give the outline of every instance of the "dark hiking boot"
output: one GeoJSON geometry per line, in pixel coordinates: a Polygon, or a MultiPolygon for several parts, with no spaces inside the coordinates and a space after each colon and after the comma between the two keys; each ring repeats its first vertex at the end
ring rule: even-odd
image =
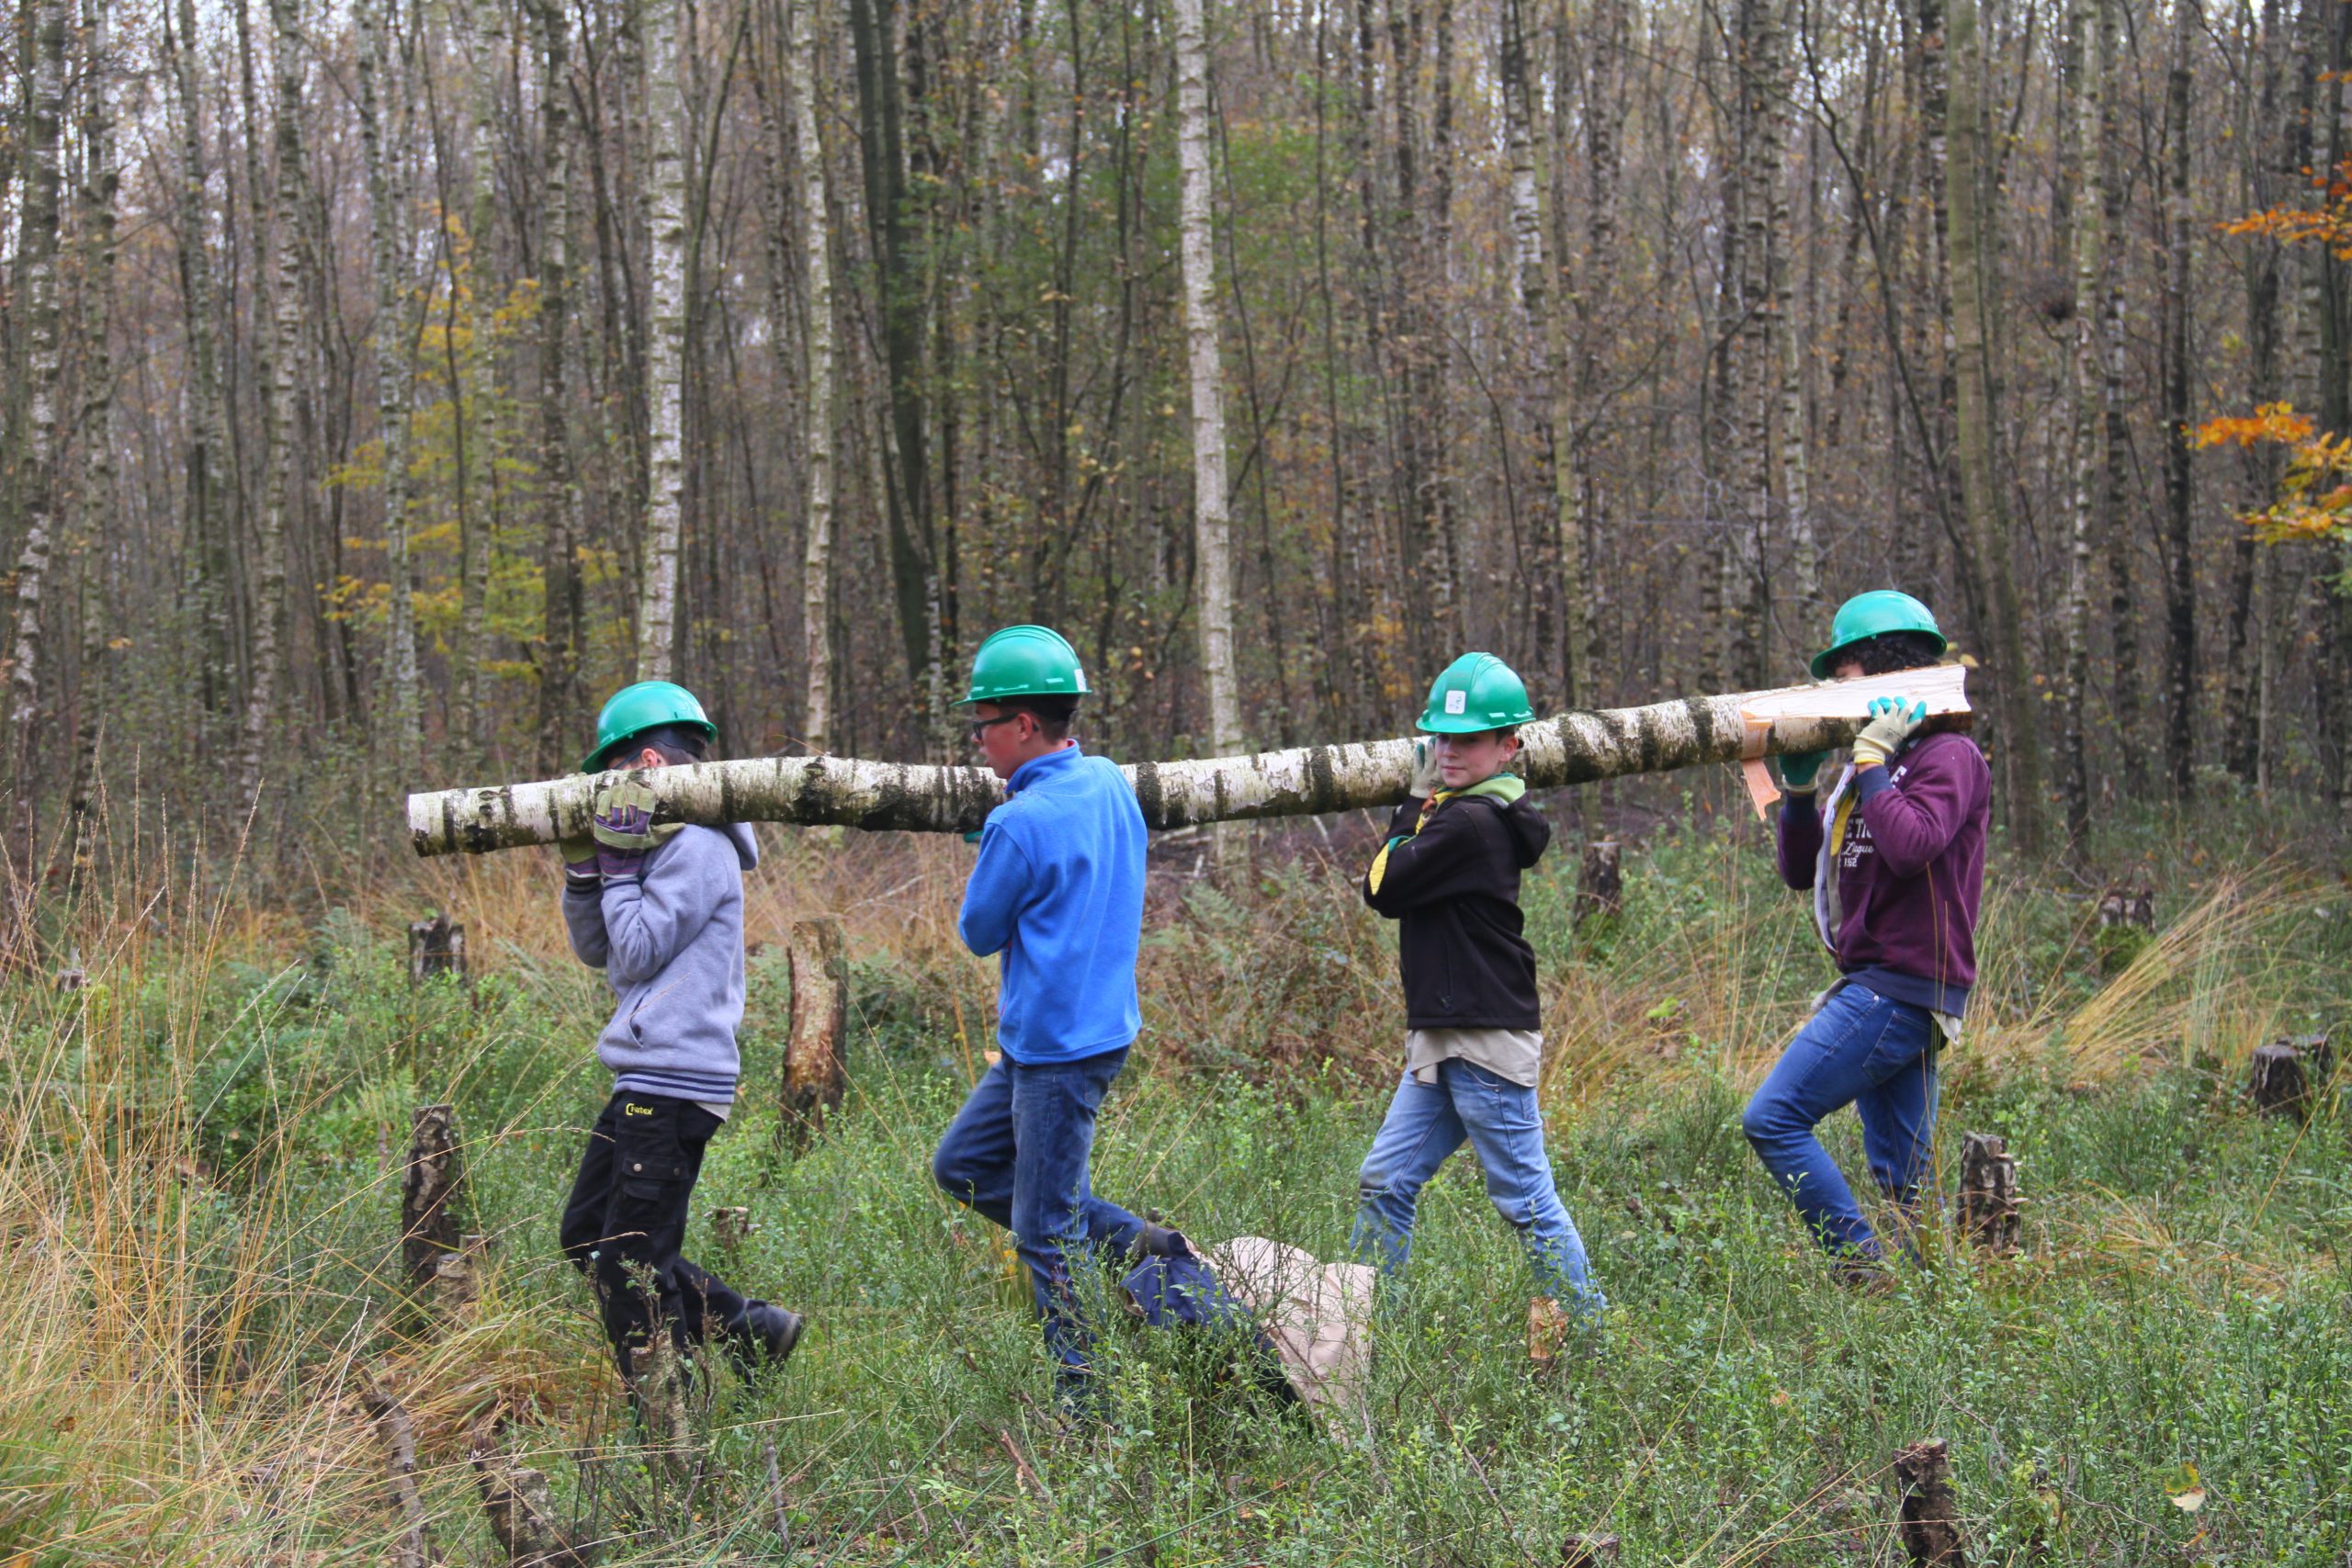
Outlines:
{"type": "Polygon", "coordinates": [[[740,1372],[748,1377],[765,1368],[778,1367],[789,1359],[804,1331],[805,1322],[801,1315],[788,1309],[756,1300],[748,1303],[741,1330],[729,1337],[728,1347],[740,1372]]]}
{"type": "Polygon", "coordinates": [[[1136,1262],[1150,1257],[1173,1258],[1191,1256],[1190,1245],[1181,1233],[1159,1224],[1154,1218],[1145,1220],[1141,1233],[1131,1247],[1130,1258],[1136,1262]]]}
{"type": "Polygon", "coordinates": [[[1833,1265],[1832,1278],[1839,1287],[1854,1294],[1865,1296],[1884,1296],[1897,1290],[1898,1281],[1893,1273],[1875,1258],[1849,1258],[1840,1259],[1833,1265]]]}

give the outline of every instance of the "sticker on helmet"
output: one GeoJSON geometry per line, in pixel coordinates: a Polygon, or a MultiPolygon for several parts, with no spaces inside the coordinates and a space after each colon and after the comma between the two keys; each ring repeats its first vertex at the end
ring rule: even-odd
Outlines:
{"type": "Polygon", "coordinates": [[[1449,715],[1463,715],[1466,713],[1466,691],[1456,690],[1445,694],[1444,711],[1449,715]]]}
{"type": "Polygon", "coordinates": [[[1072,685],[1074,690],[1083,688],[1086,684],[1082,666],[1073,665],[1072,679],[1072,685]]]}

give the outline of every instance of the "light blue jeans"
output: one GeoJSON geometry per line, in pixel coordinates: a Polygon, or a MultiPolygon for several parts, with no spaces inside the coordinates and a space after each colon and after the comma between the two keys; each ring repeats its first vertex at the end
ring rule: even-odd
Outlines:
{"type": "Polygon", "coordinates": [[[1825,1248],[1835,1254],[1875,1259],[1883,1249],[1846,1179],[1815,1134],[1816,1124],[1849,1103],[1855,1106],[1862,1124],[1865,1154],[1874,1179],[1904,1221],[1903,1249],[1916,1258],[1910,1229],[1930,1151],[1938,1096],[1938,1029],[1928,1010],[1877,995],[1861,985],[1848,984],[1824,1003],[1800,1030],[1747,1106],[1742,1127],[1758,1158],[1788,1195],[1825,1248]]]}
{"type": "Polygon", "coordinates": [[[1360,1204],[1350,1244],[1357,1256],[1376,1262],[1385,1276],[1396,1277],[1408,1264],[1419,1192],[1443,1163],[1466,1139],[1480,1159],[1489,1201],[1520,1235],[1542,1292],[1581,1320],[1596,1319],[1606,1306],[1605,1297],[1589,1282],[1585,1246],[1557,1194],[1534,1091],[1459,1058],[1439,1064],[1437,1086],[1425,1086],[1406,1073],[1360,1171],[1360,1204]]]}

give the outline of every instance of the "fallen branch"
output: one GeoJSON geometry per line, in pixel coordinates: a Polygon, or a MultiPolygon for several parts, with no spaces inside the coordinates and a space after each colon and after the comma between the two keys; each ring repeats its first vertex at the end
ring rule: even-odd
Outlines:
{"type": "MultiPolygon", "coordinates": [[[[1547,788],[1839,746],[1850,741],[1871,697],[1899,694],[1921,699],[1943,723],[1965,725],[1968,710],[1962,667],[1939,667],[1855,681],[1695,698],[1626,709],[1573,711],[1523,727],[1520,773],[1532,788],[1547,788]]],[[[655,822],[768,821],[889,830],[959,832],[978,828],[1004,795],[988,770],[819,757],[741,759],[646,771],[642,777],[657,796],[655,822]]],[[[1153,829],[1389,807],[1402,796],[1409,771],[1410,739],[1400,739],[1124,767],[1153,829]]],[[[489,852],[586,836],[595,774],[558,780],[416,794],[406,802],[413,845],[420,855],[489,852]]]]}

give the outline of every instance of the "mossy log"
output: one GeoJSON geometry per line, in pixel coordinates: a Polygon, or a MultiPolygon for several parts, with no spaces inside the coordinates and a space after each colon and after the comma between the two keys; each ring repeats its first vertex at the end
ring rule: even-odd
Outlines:
{"type": "MultiPolygon", "coordinates": [[[[1926,700],[1937,724],[1965,726],[1964,670],[1943,666],[1863,680],[1693,698],[1625,709],[1576,710],[1523,727],[1520,773],[1537,789],[1842,746],[1850,740],[1872,696],[1904,694],[1926,700]]],[[[741,759],[647,771],[641,777],[658,796],[655,822],[765,821],[905,831],[963,832],[978,828],[1003,797],[1001,783],[983,768],[933,766],[818,756],[741,759]]],[[[1252,755],[1125,765],[1148,824],[1154,829],[1390,807],[1402,797],[1409,772],[1410,739],[1396,739],[1267,751],[1252,755]]],[[[406,802],[413,846],[421,856],[510,849],[585,836],[597,775],[416,794],[406,802]]]]}

